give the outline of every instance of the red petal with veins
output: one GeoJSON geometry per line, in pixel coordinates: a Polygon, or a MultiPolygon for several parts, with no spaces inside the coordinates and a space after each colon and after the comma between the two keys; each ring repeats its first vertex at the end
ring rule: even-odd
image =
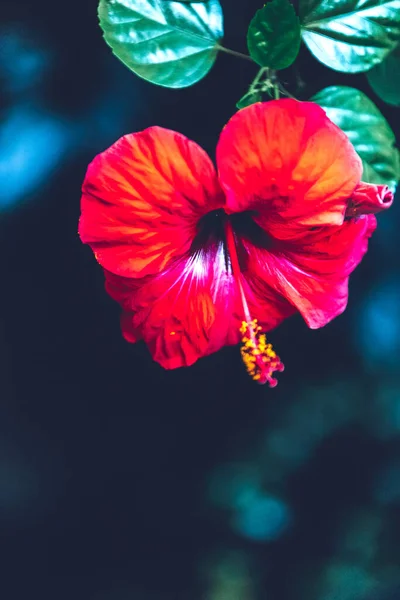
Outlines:
{"type": "MultiPolygon", "coordinates": [[[[169,369],[191,365],[199,359],[229,345],[237,344],[241,337],[239,329],[243,320],[243,312],[237,287],[225,262],[225,253],[221,243],[199,252],[190,258],[175,262],[161,274],[138,279],[120,277],[106,271],[106,290],[123,308],[121,323],[123,335],[128,342],[135,342],[142,338],[147,344],[154,359],[165,368],[169,369]]],[[[294,308],[283,298],[271,290],[270,296],[259,297],[257,283],[243,281],[249,306],[265,330],[273,328],[294,312],[294,308]]]]}
{"type": "Polygon", "coordinates": [[[230,213],[252,210],[257,213],[255,220],[270,234],[279,239],[291,239],[304,232],[305,226],[342,225],[348,200],[361,178],[362,164],[347,136],[329,120],[322,108],[313,103],[284,99],[265,103],[257,103],[241,110],[233,116],[223,130],[217,148],[217,162],[221,184],[226,194],[226,211],[230,213]]]}
{"type": "Polygon", "coordinates": [[[282,295],[299,311],[310,328],[322,327],[345,310],[348,298],[348,279],[350,274],[360,262],[367,250],[368,240],[377,225],[374,215],[367,215],[347,221],[340,227],[321,228],[311,244],[298,244],[294,242],[273,246],[268,250],[254,246],[251,242],[245,240],[244,245],[248,255],[248,276],[253,277],[257,273],[260,289],[259,294],[269,298],[272,290],[282,295]]]}
{"type": "Polygon", "coordinates": [[[279,292],[274,287],[268,286],[264,280],[260,278],[260,271],[253,268],[243,272],[243,278],[242,283],[245,293],[251,316],[256,319],[263,332],[268,332],[276,327],[287,318],[296,313],[296,308],[279,292]]]}
{"type": "Polygon", "coordinates": [[[213,164],[205,152],[196,144],[178,133],[158,127],[153,127],[141,132],[123,137],[107,150],[95,158],[89,166],[83,186],[79,231],[82,241],[91,246],[99,263],[108,270],[119,275],[131,277],[140,277],[161,272],[172,260],[183,257],[189,250],[195,235],[197,222],[201,216],[223,205],[223,200],[213,164]]]}
{"type": "Polygon", "coordinates": [[[121,323],[124,337],[129,341],[135,341],[142,337],[147,344],[154,359],[167,369],[192,365],[199,358],[216,351],[225,345],[238,343],[240,320],[237,303],[238,297],[231,274],[226,270],[223,246],[219,245],[203,250],[188,258],[176,261],[159,274],[138,280],[123,278],[106,271],[106,288],[109,294],[120,303],[124,311],[121,323]]]}

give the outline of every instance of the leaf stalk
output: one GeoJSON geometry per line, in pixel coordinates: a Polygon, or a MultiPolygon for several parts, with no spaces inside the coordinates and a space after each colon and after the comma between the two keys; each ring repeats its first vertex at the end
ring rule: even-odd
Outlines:
{"type": "Polygon", "coordinates": [[[253,59],[250,56],[225,47],[217,44],[216,49],[219,51],[221,51],[231,55],[234,56],[250,61],[254,63],[253,59]]]}

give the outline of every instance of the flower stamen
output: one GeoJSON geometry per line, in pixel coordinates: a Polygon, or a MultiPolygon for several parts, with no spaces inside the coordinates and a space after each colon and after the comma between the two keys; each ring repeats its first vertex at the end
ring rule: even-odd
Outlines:
{"type": "Polygon", "coordinates": [[[284,369],[284,365],[273,349],[271,344],[267,342],[265,333],[261,333],[262,329],[258,324],[257,318],[252,320],[241,280],[242,276],[236,249],[236,245],[233,231],[231,223],[227,220],[225,226],[226,242],[234,277],[239,289],[243,309],[244,319],[241,324],[240,331],[242,338],[241,356],[247,371],[253,380],[261,384],[268,383],[270,387],[275,387],[278,383],[277,379],[272,376],[275,371],[282,372],[284,369]]]}
{"type": "Polygon", "coordinates": [[[271,375],[276,371],[283,372],[284,366],[279,357],[273,349],[271,344],[267,342],[265,333],[261,333],[261,328],[258,324],[256,319],[249,322],[243,321],[239,332],[243,335],[242,339],[241,356],[249,375],[256,381],[261,384],[268,383],[270,387],[275,387],[279,381],[271,375]]]}

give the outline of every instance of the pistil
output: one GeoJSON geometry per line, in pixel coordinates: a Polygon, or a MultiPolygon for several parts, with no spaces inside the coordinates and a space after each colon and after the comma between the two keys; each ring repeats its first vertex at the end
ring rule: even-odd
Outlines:
{"type": "Polygon", "coordinates": [[[277,379],[272,376],[275,371],[279,372],[284,370],[284,365],[273,349],[271,344],[267,342],[265,333],[261,332],[262,328],[258,324],[257,320],[251,317],[249,308],[242,283],[242,275],[238,258],[234,233],[229,218],[225,223],[225,231],[226,243],[234,278],[240,295],[242,306],[244,319],[240,328],[240,332],[242,336],[241,356],[249,375],[256,381],[261,384],[268,383],[270,387],[274,387],[278,384],[277,379]]]}

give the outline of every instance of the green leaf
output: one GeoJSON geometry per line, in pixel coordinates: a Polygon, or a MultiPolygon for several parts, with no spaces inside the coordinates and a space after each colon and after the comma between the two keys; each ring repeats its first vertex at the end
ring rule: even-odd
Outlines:
{"type": "Polygon", "coordinates": [[[262,66],[277,70],[286,68],[294,62],[299,51],[301,40],[301,31],[300,22],[289,0],[270,0],[264,7],[257,11],[249,26],[247,37],[247,43],[250,54],[254,61],[262,66]]]}
{"type": "Polygon", "coordinates": [[[392,53],[387,56],[385,60],[367,73],[367,78],[369,83],[376,94],[384,101],[395,106],[400,106],[400,46],[398,46],[392,53]]]}
{"type": "Polygon", "coordinates": [[[363,162],[363,181],[378,184],[387,184],[394,192],[400,175],[400,153],[394,146],[396,140],[393,132],[388,123],[376,106],[366,95],[354,88],[342,86],[333,86],[324,89],[311,98],[312,102],[319,104],[326,112],[329,118],[346,133],[363,162]]]}
{"type": "Polygon", "coordinates": [[[223,34],[223,19],[221,6],[218,0],[207,0],[207,2],[185,3],[162,0],[100,0],[99,9],[99,17],[105,40],[119,59],[136,74],[146,80],[158,85],[173,88],[180,88],[190,86],[204,77],[213,65],[218,51],[218,42],[223,34]]]}
{"type": "Polygon", "coordinates": [[[248,91],[236,104],[236,108],[240,109],[244,108],[262,100],[262,95],[261,91],[248,91]]]}
{"type": "Polygon", "coordinates": [[[400,39],[400,0],[300,0],[300,17],[303,29],[302,33],[303,39],[311,52],[318,60],[334,70],[351,73],[366,71],[382,61],[395,47],[400,39]]]}

